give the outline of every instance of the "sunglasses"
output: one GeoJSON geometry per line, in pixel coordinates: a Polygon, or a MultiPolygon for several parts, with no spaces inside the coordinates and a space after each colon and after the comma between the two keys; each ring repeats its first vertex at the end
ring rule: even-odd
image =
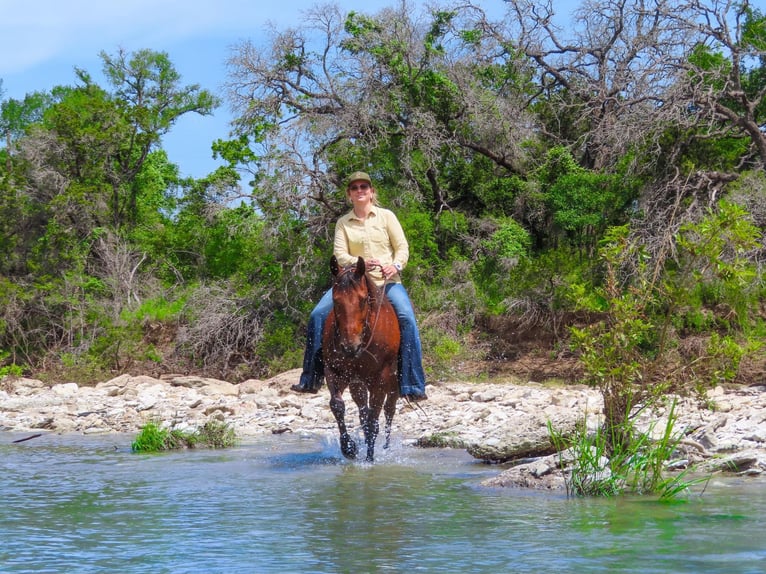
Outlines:
{"type": "Polygon", "coordinates": [[[360,190],[364,191],[372,187],[368,184],[364,183],[365,184],[360,184],[349,186],[349,191],[355,191],[360,190]]]}

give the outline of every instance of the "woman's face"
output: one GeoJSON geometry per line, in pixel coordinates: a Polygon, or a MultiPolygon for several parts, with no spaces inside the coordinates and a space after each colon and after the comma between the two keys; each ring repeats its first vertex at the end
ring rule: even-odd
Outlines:
{"type": "Polygon", "coordinates": [[[355,203],[369,201],[372,196],[373,191],[370,183],[364,180],[358,180],[350,183],[347,189],[347,192],[351,201],[355,203]]]}

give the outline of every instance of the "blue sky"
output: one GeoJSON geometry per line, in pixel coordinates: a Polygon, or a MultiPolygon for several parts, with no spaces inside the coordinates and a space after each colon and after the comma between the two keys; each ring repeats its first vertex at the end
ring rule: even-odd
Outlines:
{"type": "MultiPolygon", "coordinates": [[[[97,56],[101,50],[114,55],[119,47],[131,51],[147,48],[167,52],[186,84],[195,83],[222,96],[222,85],[226,79],[225,62],[235,44],[247,39],[257,44],[265,40],[269,23],[280,29],[299,23],[303,12],[324,2],[312,0],[129,0],[0,0],[0,78],[2,82],[2,98],[21,98],[32,91],[46,91],[57,85],[72,85],[75,81],[74,67],[89,71],[100,84],[101,59],[97,56]]],[[[211,118],[193,114],[184,116],[163,141],[170,160],[179,165],[183,175],[201,177],[213,171],[217,165],[211,156],[210,145],[215,139],[228,137],[230,116],[226,101],[211,118]]],[[[398,4],[399,0],[336,0],[341,9],[374,13],[384,7],[398,4]]],[[[476,0],[497,18],[504,12],[503,0],[476,0]]]]}

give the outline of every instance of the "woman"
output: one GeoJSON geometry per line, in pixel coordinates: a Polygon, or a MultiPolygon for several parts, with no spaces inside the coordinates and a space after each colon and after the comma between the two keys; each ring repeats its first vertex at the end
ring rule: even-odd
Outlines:
{"type": "MultiPolygon", "coordinates": [[[[412,401],[426,400],[421,342],[413,308],[406,290],[401,282],[400,272],[407,263],[409,254],[408,244],[401,226],[393,212],[379,206],[375,189],[368,174],[360,171],[352,174],[348,179],[347,194],[353,206],[352,210],[337,221],[334,238],[334,253],[340,265],[345,266],[355,263],[360,255],[364,258],[371,276],[378,286],[385,284],[385,291],[396,312],[400,324],[401,338],[399,367],[400,395],[412,401]]],[[[333,306],[331,289],[320,300],[310,315],[307,331],[307,341],[300,382],[290,388],[298,392],[316,393],[323,383],[323,368],[321,348],[323,325],[333,306]]]]}

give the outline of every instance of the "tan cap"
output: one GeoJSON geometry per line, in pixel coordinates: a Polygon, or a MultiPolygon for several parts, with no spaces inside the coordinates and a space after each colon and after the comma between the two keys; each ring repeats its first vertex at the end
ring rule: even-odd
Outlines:
{"type": "Polygon", "coordinates": [[[348,185],[355,181],[365,181],[372,185],[371,177],[367,173],[360,171],[356,171],[349,176],[348,181],[348,185]]]}

